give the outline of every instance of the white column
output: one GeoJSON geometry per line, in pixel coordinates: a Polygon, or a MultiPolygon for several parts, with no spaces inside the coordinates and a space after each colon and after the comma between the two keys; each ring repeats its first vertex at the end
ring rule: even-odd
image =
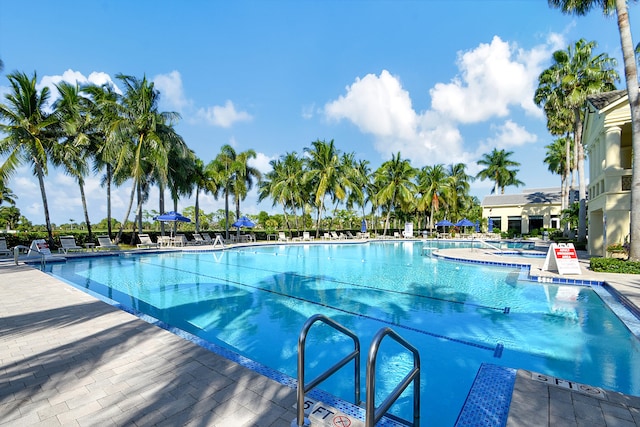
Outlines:
{"type": "Polygon", "coordinates": [[[606,129],[606,147],[605,168],[621,168],[620,159],[621,137],[621,127],[613,126],[606,129]]]}

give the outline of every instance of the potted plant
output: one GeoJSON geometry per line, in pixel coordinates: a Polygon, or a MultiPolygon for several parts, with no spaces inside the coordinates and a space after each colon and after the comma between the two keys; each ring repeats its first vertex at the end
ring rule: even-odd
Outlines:
{"type": "Polygon", "coordinates": [[[608,253],[610,257],[615,258],[626,259],[627,257],[627,251],[625,247],[622,243],[615,243],[607,246],[607,253],[608,253]]]}

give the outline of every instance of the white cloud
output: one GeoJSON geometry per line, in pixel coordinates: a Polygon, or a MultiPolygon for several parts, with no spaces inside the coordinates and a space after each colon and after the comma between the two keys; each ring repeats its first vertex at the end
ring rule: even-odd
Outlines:
{"type": "Polygon", "coordinates": [[[494,117],[506,117],[511,109],[515,104],[531,114],[541,115],[532,100],[538,77],[550,55],[553,45],[546,44],[527,51],[520,49],[515,45],[503,41],[496,35],[490,44],[481,44],[473,50],[459,54],[457,63],[461,74],[448,83],[438,83],[430,91],[433,109],[440,112],[461,123],[475,123],[484,121],[494,117]]]}
{"type": "Polygon", "coordinates": [[[248,121],[252,120],[252,116],[249,113],[241,111],[236,111],[233,101],[227,100],[224,106],[215,106],[204,109],[199,109],[197,114],[207,122],[212,125],[227,128],[231,127],[236,122],[248,121]]]}
{"type": "Polygon", "coordinates": [[[174,70],[171,73],[158,75],[153,78],[154,86],[161,92],[160,102],[161,110],[166,111],[174,111],[182,113],[186,107],[190,106],[191,101],[187,99],[185,95],[180,73],[174,70]]]}
{"type": "Polygon", "coordinates": [[[59,96],[55,85],[63,81],[72,84],[78,83],[79,85],[92,84],[99,85],[108,84],[112,86],[117,93],[122,93],[110,76],[103,72],[91,72],[87,78],[81,72],[68,69],[61,75],[43,76],[40,81],[36,86],[39,91],[46,86],[50,88],[51,93],[50,102],[53,103],[59,96]]]}
{"type": "Polygon", "coordinates": [[[325,105],[325,113],[328,118],[337,120],[347,119],[353,122],[362,132],[369,133],[382,137],[410,138],[415,134],[416,114],[412,107],[411,100],[407,91],[403,89],[398,78],[390,74],[387,70],[383,70],[379,77],[373,74],[368,74],[363,79],[357,78],[352,85],[346,88],[347,94],[325,105]]]}

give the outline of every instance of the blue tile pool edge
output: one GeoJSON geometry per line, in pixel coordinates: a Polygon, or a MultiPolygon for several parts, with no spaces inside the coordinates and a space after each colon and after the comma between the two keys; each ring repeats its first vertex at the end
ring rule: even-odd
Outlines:
{"type": "MultiPolygon", "coordinates": [[[[135,316],[145,322],[165,330],[181,338],[191,342],[228,360],[295,390],[297,389],[297,379],[292,377],[216,344],[207,341],[188,332],[168,324],[156,318],[123,305],[91,290],[83,288],[61,278],[55,278],[95,298],[120,310],[135,316]]],[[[332,406],[344,413],[364,421],[365,417],[365,409],[349,402],[338,398],[320,389],[315,389],[305,394],[305,396],[332,406]]],[[[381,427],[407,427],[402,424],[391,419],[384,417],[375,425],[381,427]]]]}
{"type": "Polygon", "coordinates": [[[517,370],[492,364],[483,363],[480,367],[454,427],[492,427],[505,426],[507,422],[511,399],[515,383],[517,370]]]}

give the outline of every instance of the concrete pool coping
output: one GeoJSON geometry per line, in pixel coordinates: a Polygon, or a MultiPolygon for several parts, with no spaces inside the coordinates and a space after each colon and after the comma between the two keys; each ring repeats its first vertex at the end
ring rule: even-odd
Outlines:
{"type": "MultiPolygon", "coordinates": [[[[0,425],[180,425],[289,426],[294,417],[295,390],[270,379],[94,298],[36,269],[0,261],[0,425]]],[[[507,426],[532,426],[573,425],[583,425],[587,413],[593,425],[640,425],[638,398],[607,391],[607,395],[616,396],[614,401],[590,400],[580,393],[532,380],[529,373],[519,370],[515,376],[507,426]],[[610,424],[596,424],[598,414],[610,424]]],[[[632,304],[640,307],[640,277],[594,273],[586,270],[583,278],[607,283],[632,304]]],[[[482,260],[496,257],[483,251],[457,250],[450,257],[482,260]]],[[[518,264],[533,264],[540,260],[518,258],[518,264]]],[[[543,276],[551,279],[561,277],[551,272],[539,272],[543,276]]],[[[586,269],[587,262],[581,253],[581,269],[586,269]]],[[[531,265],[531,274],[538,273],[536,265],[531,265]]],[[[474,425],[490,425],[478,419],[474,425]]],[[[194,249],[207,250],[203,247],[189,247],[194,249]]]]}

